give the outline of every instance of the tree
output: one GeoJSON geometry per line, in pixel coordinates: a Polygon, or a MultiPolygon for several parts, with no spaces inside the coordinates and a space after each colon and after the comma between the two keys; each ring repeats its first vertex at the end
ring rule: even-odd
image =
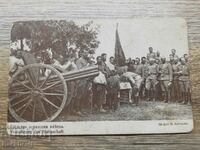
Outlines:
{"type": "Polygon", "coordinates": [[[14,23],[11,33],[11,40],[14,41],[20,39],[26,38],[30,39],[32,44],[31,51],[31,52],[36,54],[49,48],[51,48],[53,53],[55,56],[62,55],[65,57],[78,51],[83,51],[81,50],[90,51],[95,51],[98,47],[100,42],[97,40],[97,36],[100,28],[91,21],[87,23],[82,25],[78,25],[73,21],[68,21],[62,20],[58,21],[54,20],[49,20],[47,21],[32,21],[18,22],[14,23]]]}

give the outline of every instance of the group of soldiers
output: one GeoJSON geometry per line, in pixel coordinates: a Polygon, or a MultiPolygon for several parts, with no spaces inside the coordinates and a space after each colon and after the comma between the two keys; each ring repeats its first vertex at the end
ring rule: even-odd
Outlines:
{"type": "MultiPolygon", "coordinates": [[[[79,52],[78,57],[70,56],[67,59],[63,57],[59,57],[55,58],[50,55],[45,55],[49,59],[44,59],[42,63],[46,63],[51,64],[58,69],[65,71],[69,71],[82,69],[87,67],[96,65],[99,69],[99,74],[96,78],[82,79],[83,80],[68,83],[69,87],[69,97],[71,98],[70,109],[69,111],[80,115],[83,107],[91,106],[91,108],[100,112],[105,112],[109,110],[116,110],[119,105],[120,93],[120,83],[125,82],[130,83],[131,87],[131,97],[130,102],[138,105],[140,100],[156,101],[161,100],[165,102],[180,102],[186,104],[191,103],[191,99],[190,84],[189,76],[188,55],[184,54],[181,58],[176,55],[176,50],[172,48],[170,56],[168,62],[165,57],[160,56],[160,52],[154,52],[152,47],[149,47],[149,52],[146,57],[132,59],[130,58],[126,60],[124,66],[118,66],[115,59],[112,55],[107,62],[107,54],[103,53],[99,56],[96,57],[96,63],[93,58],[87,51],[83,51],[79,52]]],[[[21,59],[17,60],[21,63],[21,59]]],[[[13,55],[17,58],[18,59],[17,55],[13,55]]],[[[14,72],[9,73],[14,75],[14,72]]]]}
{"type": "Polygon", "coordinates": [[[101,102],[99,106],[100,110],[104,111],[103,107],[106,102],[108,107],[116,109],[119,97],[120,86],[118,85],[122,82],[129,82],[132,88],[131,103],[138,105],[140,100],[155,101],[163,101],[166,103],[171,102],[175,102],[185,104],[191,104],[191,96],[189,74],[188,55],[186,54],[180,57],[176,54],[176,50],[172,49],[170,55],[169,53],[169,58],[160,55],[160,52],[154,52],[152,47],[149,47],[149,52],[146,57],[131,59],[132,58],[127,59],[124,66],[117,66],[114,57],[110,57],[109,61],[110,62],[106,63],[106,54],[104,53],[100,56],[97,57],[97,65],[99,66],[99,70],[105,75],[106,81],[92,84],[97,86],[95,86],[93,94],[98,96],[94,99],[101,102]],[[102,87],[98,91],[97,89],[98,85],[102,87]]]}

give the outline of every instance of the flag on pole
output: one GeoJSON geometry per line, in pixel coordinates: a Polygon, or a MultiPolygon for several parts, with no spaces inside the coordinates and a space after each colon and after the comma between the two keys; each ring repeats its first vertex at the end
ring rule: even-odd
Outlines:
{"type": "Polygon", "coordinates": [[[121,66],[125,65],[125,57],[121,44],[118,31],[118,23],[117,25],[116,31],[116,35],[115,39],[116,37],[115,46],[115,61],[117,66],[121,66]]]}

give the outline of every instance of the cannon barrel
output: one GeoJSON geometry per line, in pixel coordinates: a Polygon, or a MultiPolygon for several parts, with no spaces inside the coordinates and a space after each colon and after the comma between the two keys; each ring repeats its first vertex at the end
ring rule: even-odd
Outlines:
{"type": "MultiPolygon", "coordinates": [[[[94,77],[98,75],[99,73],[98,67],[96,66],[91,66],[93,67],[89,67],[78,70],[72,71],[61,73],[63,77],[66,82],[77,80],[83,79],[85,78],[94,77]]],[[[56,76],[52,75],[49,79],[46,84],[47,85],[57,82],[59,82],[59,80],[56,76]]],[[[25,88],[19,84],[20,83],[17,83],[17,82],[12,85],[12,88],[25,88]]],[[[44,81],[47,78],[45,77],[40,77],[40,82],[44,81]]],[[[29,81],[22,81],[22,83],[26,84],[29,81]]]]}

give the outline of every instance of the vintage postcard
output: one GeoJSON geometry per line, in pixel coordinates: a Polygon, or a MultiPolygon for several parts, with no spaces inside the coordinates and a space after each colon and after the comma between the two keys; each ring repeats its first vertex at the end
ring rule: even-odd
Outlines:
{"type": "Polygon", "coordinates": [[[23,21],[14,22],[11,30],[10,53],[10,61],[8,99],[8,133],[12,135],[80,135],[107,134],[137,134],[160,133],[177,133],[190,132],[193,128],[193,123],[191,103],[191,93],[190,70],[188,50],[187,29],[187,24],[185,20],[181,18],[133,18],[131,19],[81,19],[59,20],[23,21]]]}

